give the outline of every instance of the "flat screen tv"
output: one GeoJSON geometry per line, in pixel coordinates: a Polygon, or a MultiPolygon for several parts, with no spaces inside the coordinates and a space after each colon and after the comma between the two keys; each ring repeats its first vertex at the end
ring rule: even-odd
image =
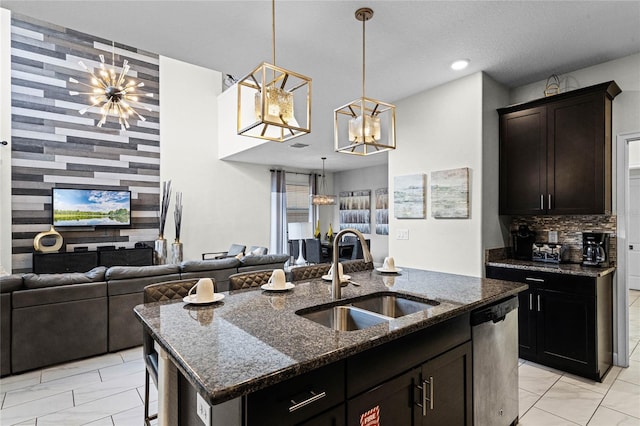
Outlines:
{"type": "Polygon", "coordinates": [[[76,189],[52,188],[52,210],[53,214],[52,223],[54,227],[126,227],[131,225],[131,192],[120,190],[76,189]]]}

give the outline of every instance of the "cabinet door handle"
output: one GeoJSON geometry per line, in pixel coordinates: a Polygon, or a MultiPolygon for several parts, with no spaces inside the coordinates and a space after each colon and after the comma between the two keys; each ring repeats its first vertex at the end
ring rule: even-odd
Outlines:
{"type": "Polygon", "coordinates": [[[529,297],[529,310],[532,311],[533,309],[533,296],[530,292],[529,297]]]}
{"type": "Polygon", "coordinates": [[[422,386],[415,386],[421,391],[422,395],[422,404],[416,403],[418,407],[422,408],[422,413],[423,417],[427,415],[427,403],[430,410],[433,410],[434,405],[433,394],[434,391],[433,384],[434,381],[432,376],[430,376],[428,381],[423,379],[422,386]],[[427,395],[427,386],[429,390],[429,397],[427,395]]]}
{"type": "Polygon", "coordinates": [[[537,311],[540,312],[541,310],[541,302],[540,295],[537,295],[537,311]]]}
{"type": "Polygon", "coordinates": [[[525,279],[526,281],[539,282],[543,283],[546,281],[543,279],[530,277],[526,277],[525,279]]]}
{"type": "Polygon", "coordinates": [[[415,387],[421,391],[422,401],[422,403],[416,403],[416,405],[422,409],[422,413],[423,417],[426,416],[427,412],[427,403],[428,399],[427,396],[426,387],[428,382],[425,380],[422,381],[422,386],[417,386],[415,387]]]}
{"type": "Polygon", "coordinates": [[[292,399],[290,403],[295,404],[290,407],[289,408],[289,412],[291,413],[303,407],[321,399],[325,397],[326,397],[326,392],[322,392],[318,394],[312,391],[310,391],[311,397],[303,401],[299,402],[299,403],[293,400],[292,399]]]}
{"type": "Polygon", "coordinates": [[[548,194],[548,209],[551,210],[552,208],[552,195],[550,194],[548,194]]]}
{"type": "Polygon", "coordinates": [[[544,210],[544,195],[542,194],[540,194],[540,210],[544,210]]]}

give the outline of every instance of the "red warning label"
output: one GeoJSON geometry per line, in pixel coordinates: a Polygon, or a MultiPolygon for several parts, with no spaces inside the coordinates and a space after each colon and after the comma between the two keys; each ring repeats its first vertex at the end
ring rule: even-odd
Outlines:
{"type": "Polygon", "coordinates": [[[380,426],[379,406],[377,406],[364,413],[360,417],[360,426],[380,426]]]}

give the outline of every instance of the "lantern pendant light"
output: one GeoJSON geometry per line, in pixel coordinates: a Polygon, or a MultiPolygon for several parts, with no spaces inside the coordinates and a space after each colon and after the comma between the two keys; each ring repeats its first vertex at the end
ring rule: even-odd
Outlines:
{"type": "Polygon", "coordinates": [[[334,132],[335,150],[344,153],[364,156],[396,149],[395,132],[395,106],[391,104],[370,98],[365,97],[365,23],[373,17],[373,10],[369,8],[360,8],[355,13],[356,19],[362,22],[362,97],[334,110],[334,132]]]}
{"type": "Polygon", "coordinates": [[[237,134],[273,141],[282,142],[309,133],[311,122],[311,78],[283,68],[276,65],[275,52],[275,0],[272,0],[272,42],[273,64],[263,62],[250,73],[237,82],[237,134]]]}
{"type": "Polygon", "coordinates": [[[325,192],[326,185],[325,182],[325,170],[324,163],[327,157],[322,157],[323,165],[321,181],[320,186],[320,190],[319,194],[313,194],[311,197],[312,205],[336,205],[336,195],[327,195],[325,192]]]}

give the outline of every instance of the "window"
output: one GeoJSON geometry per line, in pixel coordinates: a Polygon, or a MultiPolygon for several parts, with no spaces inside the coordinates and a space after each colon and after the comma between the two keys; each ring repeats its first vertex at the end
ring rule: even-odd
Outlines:
{"type": "Polygon", "coordinates": [[[293,173],[286,173],[286,189],[287,211],[287,223],[302,222],[310,222],[310,199],[311,189],[309,183],[309,175],[293,173]]]}

